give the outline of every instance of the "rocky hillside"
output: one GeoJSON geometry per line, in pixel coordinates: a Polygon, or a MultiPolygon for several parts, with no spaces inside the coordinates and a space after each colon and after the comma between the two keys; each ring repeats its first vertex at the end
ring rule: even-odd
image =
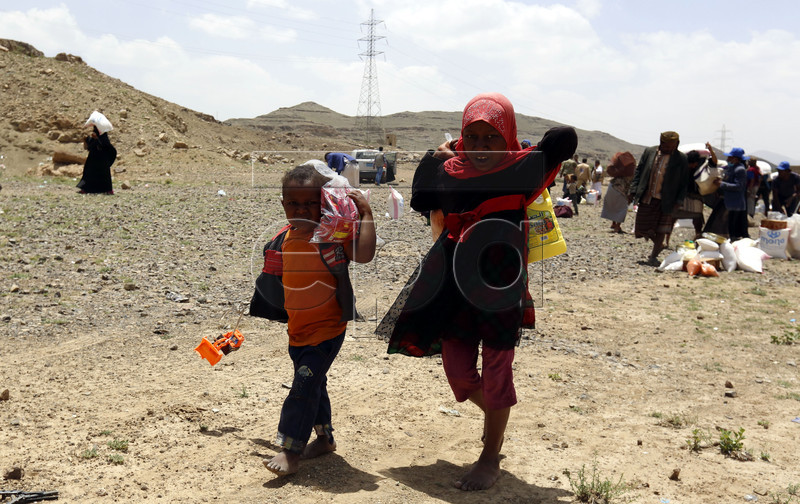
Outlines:
{"type": "MultiPolygon", "coordinates": [[[[62,53],[51,59],[27,43],[0,39],[0,153],[4,176],[17,176],[25,173],[74,175],[80,172],[80,158],[83,154],[82,139],[87,133],[82,124],[95,108],[106,114],[115,126],[110,138],[118,151],[118,160],[114,167],[116,178],[139,180],[218,180],[250,173],[250,152],[268,150],[282,151],[281,155],[258,158],[277,173],[307,156],[303,151],[349,150],[363,146],[353,117],[343,115],[311,102],[277,110],[251,119],[231,119],[223,123],[204,113],[192,110],[140,91],[87,65],[79,56],[62,53]],[[59,165],[62,160],[72,161],[71,168],[59,165]],[[297,160],[291,155],[298,150],[297,160]]],[[[385,132],[396,134],[398,149],[402,151],[423,151],[442,142],[446,131],[456,135],[460,126],[460,112],[403,112],[382,117],[385,132]]],[[[579,155],[606,160],[619,149],[639,153],[642,148],[603,133],[579,130],[579,155]]],[[[521,138],[537,139],[556,122],[521,115],[517,118],[521,138]]],[[[410,153],[399,160],[412,162],[418,157],[410,153]]]]}
{"type": "MultiPolygon", "coordinates": [[[[312,102],[306,102],[290,108],[282,108],[270,113],[249,119],[245,118],[230,119],[224,122],[231,125],[255,128],[272,133],[287,131],[301,131],[305,134],[349,138],[355,143],[362,133],[357,131],[355,118],[341,114],[312,102]]],[[[461,112],[425,111],[427,112],[404,112],[383,116],[381,120],[385,133],[395,135],[397,139],[397,147],[403,151],[423,151],[436,146],[445,140],[444,133],[449,131],[455,138],[460,130],[461,112]]],[[[605,163],[615,152],[629,150],[638,156],[644,147],[626,142],[603,132],[582,130],[578,129],[579,145],[578,152],[581,157],[598,158],[605,163]]],[[[535,142],[550,128],[562,124],[550,120],[518,114],[517,122],[520,139],[529,138],[535,142]]]]}

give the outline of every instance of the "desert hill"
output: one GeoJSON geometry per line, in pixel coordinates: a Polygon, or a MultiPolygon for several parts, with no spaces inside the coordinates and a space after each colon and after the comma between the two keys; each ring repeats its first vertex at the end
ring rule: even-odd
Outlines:
{"type": "MultiPolygon", "coordinates": [[[[7,177],[27,173],[52,173],[73,176],[80,173],[80,164],[72,165],[72,171],[59,171],[58,160],[53,166],[53,154],[57,152],[79,158],[83,154],[82,139],[86,131],[82,125],[95,108],[107,115],[115,126],[110,138],[119,152],[114,174],[117,179],[150,180],[222,180],[249,172],[251,151],[282,151],[283,155],[260,159],[270,168],[280,172],[305,156],[292,157],[291,151],[351,150],[363,146],[353,118],[308,101],[252,118],[239,118],[220,122],[210,115],[189,109],[138,90],[89,66],[78,56],[62,53],[51,59],[27,43],[0,39],[0,140],[0,152],[7,177]]],[[[442,143],[445,131],[456,135],[460,126],[460,112],[427,111],[397,113],[381,117],[385,131],[396,135],[398,149],[402,151],[422,151],[442,143]]],[[[579,130],[579,154],[591,158],[598,157],[604,162],[617,150],[630,150],[638,155],[642,148],[601,132],[579,130]]],[[[537,139],[556,122],[519,114],[518,123],[521,138],[537,139]]],[[[401,161],[414,162],[416,155],[400,156],[401,161]]]]}
{"type": "MultiPolygon", "coordinates": [[[[361,132],[357,131],[355,118],[341,114],[312,102],[306,102],[292,107],[284,108],[253,118],[236,118],[225,120],[226,124],[244,127],[256,128],[267,132],[300,131],[306,134],[348,138],[355,144],[361,136],[361,132]]],[[[461,111],[448,112],[438,111],[410,112],[409,111],[382,116],[381,121],[386,134],[396,134],[398,150],[407,151],[424,151],[437,145],[444,141],[444,133],[449,132],[455,137],[460,129],[461,119],[461,111]]],[[[579,141],[578,153],[581,157],[598,158],[605,163],[615,152],[628,150],[638,156],[644,147],[627,142],[602,132],[578,129],[579,141]]],[[[517,114],[517,123],[520,139],[529,138],[535,142],[550,128],[562,124],[541,118],[517,114]]]]}

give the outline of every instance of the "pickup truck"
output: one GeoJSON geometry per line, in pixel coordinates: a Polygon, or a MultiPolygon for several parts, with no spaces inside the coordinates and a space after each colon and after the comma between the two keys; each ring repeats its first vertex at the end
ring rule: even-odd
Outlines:
{"type": "MultiPolygon", "coordinates": [[[[379,150],[375,149],[357,149],[352,151],[351,156],[357,160],[359,167],[359,178],[360,182],[374,182],[377,172],[373,162],[379,150]]],[[[390,183],[395,181],[397,152],[383,151],[386,164],[386,168],[383,182],[390,183]]]]}

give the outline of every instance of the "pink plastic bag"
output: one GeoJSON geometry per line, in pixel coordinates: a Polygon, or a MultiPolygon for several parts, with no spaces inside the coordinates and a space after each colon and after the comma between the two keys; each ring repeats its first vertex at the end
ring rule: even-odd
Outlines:
{"type": "Polygon", "coordinates": [[[350,187],[332,187],[327,184],[321,188],[321,217],[320,222],[314,232],[311,242],[343,242],[354,239],[358,231],[360,218],[355,202],[347,196],[350,187]]]}

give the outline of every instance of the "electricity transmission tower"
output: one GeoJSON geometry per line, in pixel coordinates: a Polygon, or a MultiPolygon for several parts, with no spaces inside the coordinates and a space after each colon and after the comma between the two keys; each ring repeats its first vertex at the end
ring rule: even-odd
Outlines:
{"type": "Polygon", "coordinates": [[[726,129],[725,125],[723,123],[722,129],[717,131],[721,134],[720,138],[720,142],[721,148],[723,152],[727,151],[727,145],[728,136],[727,134],[732,132],[730,130],[726,129]]]}
{"type": "Polygon", "coordinates": [[[375,47],[377,41],[386,37],[376,35],[375,31],[377,25],[384,21],[374,19],[374,8],[371,12],[369,21],[360,23],[367,26],[367,36],[360,38],[359,42],[367,42],[367,50],[359,54],[365,61],[365,66],[356,118],[356,128],[363,136],[365,143],[369,144],[374,141],[381,143],[385,137],[381,119],[378,79],[375,57],[384,53],[381,51],[377,51],[375,47]]]}

